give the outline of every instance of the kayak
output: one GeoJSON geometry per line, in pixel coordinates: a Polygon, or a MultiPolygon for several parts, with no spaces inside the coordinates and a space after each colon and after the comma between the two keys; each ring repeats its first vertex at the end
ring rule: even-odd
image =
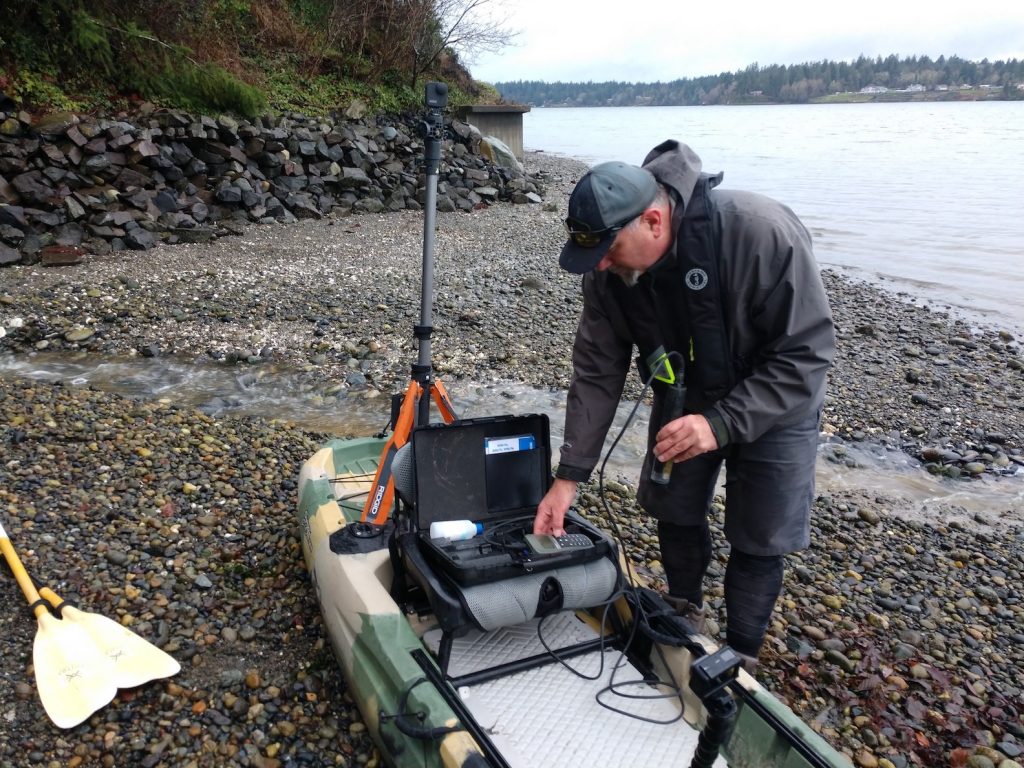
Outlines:
{"type": "Polygon", "coordinates": [[[398,767],[566,766],[707,765],[744,767],[849,766],[849,762],[744,670],[728,668],[723,679],[714,666],[730,666],[711,639],[690,633],[667,615],[646,635],[637,632],[632,617],[638,613],[658,614],[658,597],[630,574],[635,591],[623,590],[610,610],[603,605],[578,608],[485,631],[473,628],[445,645],[437,616],[424,601],[408,600],[396,580],[404,569],[395,556],[399,535],[393,520],[375,526],[362,521],[364,505],[386,443],[381,437],[330,440],[302,466],[298,486],[298,521],[304,556],[316,592],[331,646],[353,697],[386,764],[398,767]]]}

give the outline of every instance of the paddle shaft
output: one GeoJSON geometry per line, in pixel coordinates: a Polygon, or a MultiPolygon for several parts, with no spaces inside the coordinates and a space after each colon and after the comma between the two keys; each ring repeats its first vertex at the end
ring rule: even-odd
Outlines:
{"type": "Polygon", "coordinates": [[[0,548],[22,591],[37,618],[43,613],[47,613],[47,609],[15,550],[1,522],[0,523],[0,548]]]}

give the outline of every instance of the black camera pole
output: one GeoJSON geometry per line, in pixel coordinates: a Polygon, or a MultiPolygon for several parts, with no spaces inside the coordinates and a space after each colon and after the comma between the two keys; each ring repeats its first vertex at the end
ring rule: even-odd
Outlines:
{"type": "Polygon", "coordinates": [[[443,112],[447,104],[448,86],[442,82],[428,82],[426,86],[427,117],[421,125],[425,146],[425,160],[426,188],[421,286],[421,308],[419,325],[414,326],[414,335],[418,342],[418,361],[412,365],[411,379],[404,395],[396,395],[392,402],[392,433],[384,444],[375,475],[364,506],[361,521],[383,525],[390,514],[394,497],[393,459],[398,450],[407,443],[415,427],[429,422],[431,401],[436,404],[443,420],[449,423],[457,418],[442,382],[432,376],[431,349],[435,228],[438,179],[442,154],[443,112]]]}
{"type": "Polygon", "coordinates": [[[421,287],[421,301],[420,324],[414,328],[414,334],[418,341],[418,358],[412,369],[412,378],[422,386],[423,392],[418,403],[417,424],[429,423],[431,396],[433,382],[431,354],[433,283],[436,211],[438,181],[442,151],[443,127],[443,111],[447,104],[448,88],[446,84],[438,82],[427,82],[425,92],[425,102],[428,110],[427,119],[422,122],[421,129],[425,143],[425,170],[426,186],[421,287]]]}

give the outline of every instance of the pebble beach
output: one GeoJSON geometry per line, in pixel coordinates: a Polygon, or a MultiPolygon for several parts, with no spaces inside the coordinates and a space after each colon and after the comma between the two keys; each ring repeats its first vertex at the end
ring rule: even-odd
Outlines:
{"type": "MultiPolygon", "coordinates": [[[[0,580],[0,598],[9,609],[0,619],[0,766],[376,766],[380,760],[332,659],[296,533],[296,480],[301,464],[328,437],[275,418],[216,417],[163,400],[134,400],[94,388],[0,377],[0,517],[31,574],[80,607],[115,619],[171,653],[183,666],[178,676],[125,692],[77,728],[61,732],[47,722],[33,686],[32,649],[35,624],[6,568],[0,580]]],[[[788,560],[786,581],[757,677],[858,766],[961,765],[1019,768],[1024,752],[1024,600],[1024,502],[968,513],[953,504],[933,503],[925,516],[896,492],[845,485],[819,488],[812,519],[812,546],[788,560]]],[[[385,415],[388,395],[403,387],[416,354],[411,328],[419,322],[423,214],[406,211],[252,226],[233,238],[97,256],[71,267],[14,266],[0,270],[0,355],[51,354],[197,359],[255,374],[274,365],[297,372],[342,409],[352,400],[378,399],[385,415]]],[[[1024,362],[1017,328],[980,326],[934,306],[826,271],[839,342],[822,428],[823,454],[839,467],[856,465],[859,447],[912,458],[933,475],[965,489],[1024,486],[1024,362]]],[[[566,197],[584,166],[564,158],[529,152],[525,166],[544,186],[543,204],[498,204],[469,212],[437,215],[433,364],[443,380],[558,388],[568,386],[571,342],[580,305],[579,279],[557,270],[566,197]]],[[[637,509],[632,487],[614,481],[606,486],[607,510],[589,485],[578,501],[584,513],[623,532],[635,565],[657,585],[661,575],[654,524],[637,509]]],[[[708,580],[709,598],[724,623],[721,586],[727,547],[720,536],[721,505],[716,512],[717,557],[708,580]]]]}

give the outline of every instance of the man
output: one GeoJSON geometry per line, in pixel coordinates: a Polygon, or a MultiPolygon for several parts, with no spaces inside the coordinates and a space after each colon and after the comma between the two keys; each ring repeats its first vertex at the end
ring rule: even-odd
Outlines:
{"type": "Polygon", "coordinates": [[[560,255],[560,267],[583,276],[584,305],[575,340],[563,444],[555,481],[539,507],[533,531],[560,535],[579,482],[586,481],[597,463],[626,379],[634,344],[644,380],[655,380],[648,454],[641,475],[637,501],[656,518],[670,604],[702,632],[706,618],[702,581],[713,554],[707,516],[721,466],[727,466],[725,535],[731,546],[725,581],[727,641],[752,671],[783,583],[783,555],[808,546],[818,432],[827,371],[834,357],[835,335],[828,302],[813,255],[810,235],[790,209],[760,194],[714,189],[723,177],[701,174],[701,160],[688,146],[667,140],[649,153],[642,168],[617,162],[598,165],[580,180],[570,198],[566,224],[570,236],[560,255]],[[662,424],[666,385],[681,375],[686,386],[684,415],[662,424]],[[650,481],[653,462],[674,462],[667,484],[650,481]]]}

